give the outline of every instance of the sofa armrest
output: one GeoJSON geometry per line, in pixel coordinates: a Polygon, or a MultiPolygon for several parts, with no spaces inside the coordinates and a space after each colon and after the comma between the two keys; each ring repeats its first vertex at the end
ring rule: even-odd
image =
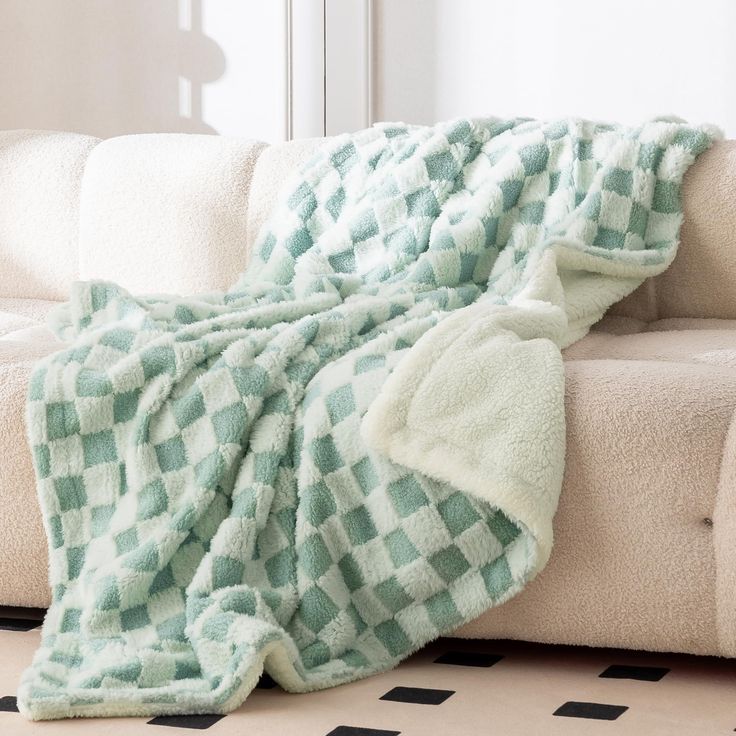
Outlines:
{"type": "Polygon", "coordinates": [[[67,297],[71,282],[78,278],[78,249],[79,195],[85,162],[100,139],[78,134],[31,130],[0,131],[0,297],[59,299],[67,297]]]}

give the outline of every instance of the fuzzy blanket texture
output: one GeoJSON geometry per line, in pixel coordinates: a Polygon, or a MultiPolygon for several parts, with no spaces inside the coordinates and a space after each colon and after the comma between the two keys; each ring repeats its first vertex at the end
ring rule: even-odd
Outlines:
{"type": "Polygon", "coordinates": [[[68,346],[36,366],[29,390],[28,424],[49,546],[53,603],[44,622],[42,644],[20,684],[18,706],[29,719],[223,712],[239,707],[265,670],[286,690],[307,691],[344,683],[391,667],[418,648],[516,594],[547,562],[564,463],[564,376],[560,350],[584,335],[610,305],[665,268],[675,256],[681,219],[680,186],[683,173],[717,133],[673,120],[656,120],[634,129],[583,121],[464,119],[429,127],[387,124],[329,140],[292,182],[258,240],[254,261],[231,291],[197,297],[135,297],[110,282],[79,283],[52,322],[68,346]]]}

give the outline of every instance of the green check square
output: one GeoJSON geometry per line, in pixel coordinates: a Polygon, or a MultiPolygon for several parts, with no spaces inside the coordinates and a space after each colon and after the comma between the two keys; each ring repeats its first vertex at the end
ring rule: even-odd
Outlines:
{"type": "Polygon", "coordinates": [[[255,364],[245,367],[234,366],[229,368],[234,383],[239,393],[243,396],[256,396],[262,394],[266,389],[269,377],[267,371],[259,365],[255,364]]]}
{"type": "Polygon", "coordinates": [[[398,568],[410,563],[420,556],[418,551],[405,532],[401,529],[397,529],[384,537],[383,541],[388,551],[394,566],[398,568]]]}
{"type": "Polygon", "coordinates": [[[364,544],[377,536],[377,531],[370,514],[365,506],[359,506],[354,509],[342,515],[342,523],[352,544],[357,546],[364,544]]]}
{"type": "Polygon", "coordinates": [[[355,412],[356,407],[351,386],[347,384],[334,390],[326,396],[325,403],[330,420],[334,426],[355,412]]]}
{"type": "Polygon", "coordinates": [[[314,668],[327,663],[331,658],[330,648],[322,641],[318,639],[301,650],[300,657],[306,668],[314,668]]]}
{"type": "Polygon", "coordinates": [[[360,567],[352,554],[347,554],[338,561],[338,566],[343,580],[349,591],[352,592],[362,587],[365,583],[360,567]]]}
{"type": "Polygon", "coordinates": [[[299,610],[301,618],[305,625],[315,633],[319,633],[325,626],[337,616],[339,609],[328,595],[320,588],[316,586],[312,586],[303,594],[299,610]]]}
{"type": "Polygon", "coordinates": [[[225,464],[220,452],[217,450],[204,457],[195,467],[195,476],[198,483],[204,488],[211,489],[215,489],[221,480],[222,474],[225,468],[225,464]]]}
{"type": "Polygon", "coordinates": [[[360,374],[366,372],[382,368],[385,364],[385,356],[379,355],[365,355],[356,360],[354,369],[356,374],[360,374]]]}
{"type": "Polygon", "coordinates": [[[176,355],[174,351],[171,347],[163,346],[157,346],[146,349],[140,356],[140,360],[146,381],[158,375],[165,374],[173,375],[176,370],[176,355]]]}
{"type": "Polygon", "coordinates": [[[96,593],[96,599],[97,607],[101,610],[115,610],[119,608],[120,604],[120,593],[116,577],[110,574],[98,582],[96,593]]]}
{"type": "Polygon", "coordinates": [[[310,453],[317,467],[321,473],[326,474],[333,472],[343,467],[343,461],[331,435],[326,436],[314,439],[310,445],[310,453]]]}
{"type": "Polygon", "coordinates": [[[627,231],[635,234],[644,239],[648,222],[649,210],[638,202],[632,202],[627,230],[627,231]]]}
{"type": "Polygon", "coordinates": [[[109,505],[96,506],[91,509],[91,520],[90,529],[93,536],[98,537],[107,531],[111,519],[116,508],[115,504],[107,504],[109,505]]]}
{"type": "Polygon", "coordinates": [[[526,176],[531,176],[544,172],[548,164],[549,156],[549,151],[548,146],[544,143],[537,143],[522,147],[519,151],[519,154],[524,170],[526,176]]]}
{"type": "Polygon", "coordinates": [[[440,631],[444,631],[458,626],[463,622],[463,618],[457,607],[453,598],[449,591],[441,591],[425,601],[424,605],[427,612],[428,616],[436,628],[440,631]]]}
{"type": "Polygon", "coordinates": [[[618,249],[623,248],[625,241],[625,234],[621,232],[607,228],[599,227],[592,244],[595,246],[611,249],[618,249]]]}
{"type": "Polygon", "coordinates": [[[125,560],[125,567],[142,572],[152,572],[156,571],[160,563],[160,557],[158,547],[152,539],[132,550],[125,560]]]}
{"type": "Polygon", "coordinates": [[[494,599],[501,597],[509,588],[513,580],[511,573],[505,554],[503,554],[491,563],[481,568],[480,572],[485,584],[488,593],[494,599]]]}
{"type": "Polygon", "coordinates": [[[138,518],[143,520],[152,518],[161,514],[168,509],[168,494],[164,483],[159,477],[153,481],[143,486],[138,496],[138,518]]]}
{"type": "Polygon", "coordinates": [[[469,569],[470,565],[461,551],[457,546],[453,544],[441,550],[430,557],[429,561],[432,566],[443,579],[448,583],[455,581],[469,569]]]}
{"type": "Polygon", "coordinates": [[[71,547],[66,549],[67,557],[67,573],[69,580],[73,580],[79,577],[85,558],[86,546],[82,546],[78,547],[71,547]]]}
{"type": "Polygon", "coordinates": [[[296,258],[308,250],[313,245],[313,241],[309,231],[303,228],[294,232],[285,239],[284,245],[293,258],[296,258]]]}
{"type": "Polygon", "coordinates": [[[652,210],[661,213],[674,214],[680,212],[680,188],[678,182],[661,180],[658,179],[655,183],[652,205],[652,210]]]}
{"type": "Polygon", "coordinates": [[[399,479],[389,484],[387,490],[390,498],[397,512],[404,518],[412,514],[424,506],[428,505],[429,501],[420,484],[414,475],[406,475],[399,479]]]}
{"type": "Polygon", "coordinates": [[[178,470],[185,466],[187,462],[186,449],[183,441],[181,437],[177,435],[164,442],[154,446],[160,469],[164,473],[178,470]]]}
{"type": "Polygon", "coordinates": [[[79,475],[76,476],[63,476],[54,480],[54,484],[59,504],[59,507],[62,512],[81,508],[87,504],[87,496],[83,477],[79,475]]]}
{"type": "Polygon", "coordinates": [[[44,444],[42,445],[38,445],[33,448],[34,457],[39,476],[41,478],[46,478],[50,475],[51,469],[51,462],[50,449],[48,445],[44,444]]]}
{"type": "Polygon", "coordinates": [[[503,210],[508,211],[517,204],[523,188],[523,181],[519,180],[503,180],[499,185],[502,193],[503,201],[503,210]]]}
{"type": "Polygon", "coordinates": [[[349,142],[333,153],[330,158],[332,164],[343,177],[356,162],[358,155],[355,145],[351,142],[349,142]]]}
{"type": "Polygon", "coordinates": [[[511,542],[517,538],[520,533],[520,528],[501,511],[497,511],[488,521],[488,525],[493,534],[504,547],[508,546],[511,542]]]}
{"type": "Polygon", "coordinates": [[[245,405],[241,403],[237,403],[226,407],[216,412],[211,419],[217,441],[222,444],[239,444],[243,435],[243,430],[246,425],[247,415],[245,405]]]}
{"type": "Polygon", "coordinates": [[[337,220],[345,204],[346,198],[345,190],[340,186],[328,199],[325,204],[325,208],[335,222],[337,220]]]}
{"type": "Polygon", "coordinates": [[[481,519],[480,515],[475,511],[472,505],[465,495],[465,494],[457,492],[438,504],[438,510],[445,524],[452,535],[457,536],[481,519]]]}
{"type": "Polygon", "coordinates": [[[377,487],[379,483],[379,479],[375,469],[369,457],[366,456],[356,463],[351,468],[352,472],[360,487],[364,495],[368,495],[371,491],[377,487]]]}
{"type": "Polygon", "coordinates": [[[449,151],[443,151],[436,154],[432,154],[424,157],[425,166],[430,180],[446,180],[454,177],[456,171],[457,165],[453,156],[449,151]]]}
{"type": "Polygon", "coordinates": [[[142,604],[120,612],[120,619],[122,631],[128,631],[141,628],[151,623],[146,604],[142,604]]]}
{"type": "Polygon", "coordinates": [[[379,227],[372,209],[367,209],[351,224],[350,233],[353,243],[358,243],[369,239],[375,236],[379,233],[379,227]]]}
{"type": "Polygon", "coordinates": [[[105,430],[92,434],[82,435],[82,444],[85,467],[90,467],[103,463],[117,461],[117,449],[114,435],[111,430],[105,430]]]}
{"type": "Polygon", "coordinates": [[[413,599],[406,591],[394,575],[392,577],[376,585],[374,589],[377,596],[388,610],[394,614],[407,607],[413,603],[413,599]]]}
{"type": "Polygon", "coordinates": [[[348,273],[354,271],[356,263],[354,250],[351,248],[340,252],[332,254],[328,256],[328,262],[335,272],[340,273],[348,273]]]}
{"type": "Polygon", "coordinates": [[[138,547],[139,543],[137,532],[135,528],[129,528],[115,535],[114,540],[118,554],[121,555],[132,551],[138,547]]]}
{"type": "Polygon", "coordinates": [[[424,216],[433,217],[439,215],[440,207],[435,196],[429,188],[423,188],[406,195],[405,200],[407,212],[410,217],[424,216]]]}
{"type": "Polygon", "coordinates": [[[543,222],[545,209],[545,203],[540,201],[527,203],[519,209],[519,222],[531,225],[538,225],[543,222]]]}
{"type": "Polygon", "coordinates": [[[114,348],[124,353],[129,353],[134,342],[135,338],[135,333],[129,330],[122,328],[113,328],[105,333],[100,339],[101,344],[114,348]]]}
{"type": "Polygon", "coordinates": [[[149,589],[149,595],[153,595],[158,592],[161,592],[177,585],[172,569],[170,564],[169,564],[157,573],[149,589]]]}
{"type": "Polygon", "coordinates": [[[200,390],[195,386],[186,393],[186,395],[173,402],[172,409],[176,422],[179,428],[183,429],[195,422],[198,419],[205,415],[206,411],[203,396],[200,390]]]}
{"type": "Polygon", "coordinates": [[[80,427],[79,418],[73,401],[69,401],[61,402],[49,403],[46,407],[47,435],[49,440],[53,440],[63,438],[80,432],[80,427]]]}
{"type": "Polygon", "coordinates": [[[633,184],[633,174],[630,170],[614,167],[604,176],[603,183],[603,188],[625,197],[630,197],[633,184]]]}
{"type": "Polygon", "coordinates": [[[61,633],[75,632],[79,630],[81,615],[81,609],[75,608],[70,608],[65,610],[62,616],[60,628],[61,633]]]}
{"type": "Polygon", "coordinates": [[[77,373],[76,385],[77,395],[87,397],[100,397],[105,396],[112,392],[112,385],[109,379],[104,372],[83,368],[77,373]]]}
{"type": "Polygon", "coordinates": [[[141,391],[137,389],[129,391],[115,394],[113,401],[113,418],[115,423],[127,422],[135,416],[138,406],[141,391]]]}
{"type": "Polygon", "coordinates": [[[240,561],[230,557],[220,556],[215,556],[213,563],[212,574],[212,583],[214,588],[217,589],[239,585],[243,582],[244,564],[240,561]]]}
{"type": "Polygon", "coordinates": [[[300,564],[307,574],[312,580],[316,580],[322,576],[332,565],[332,557],[320,534],[313,534],[306,539],[299,550],[299,558],[300,564]]]}
{"type": "Polygon", "coordinates": [[[392,657],[397,657],[410,651],[412,647],[411,643],[406,634],[396,620],[390,619],[374,627],[374,633],[376,637],[387,650],[392,657]]]}
{"type": "Polygon", "coordinates": [[[319,482],[309,487],[302,493],[301,502],[301,506],[304,510],[305,516],[311,525],[318,528],[323,522],[337,511],[337,507],[332,493],[323,481],[319,482]]]}
{"type": "Polygon", "coordinates": [[[60,515],[55,515],[49,518],[50,545],[53,549],[57,549],[64,544],[63,526],[60,515]]]}
{"type": "Polygon", "coordinates": [[[265,563],[265,569],[270,584],[275,588],[283,587],[292,581],[292,575],[294,567],[294,556],[292,551],[288,549],[284,549],[267,559],[265,563]]]}

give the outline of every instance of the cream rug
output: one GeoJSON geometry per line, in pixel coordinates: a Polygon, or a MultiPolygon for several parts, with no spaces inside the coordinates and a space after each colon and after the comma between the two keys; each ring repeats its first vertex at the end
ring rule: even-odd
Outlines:
{"type": "Polygon", "coordinates": [[[0,732],[3,736],[92,734],[170,736],[204,730],[213,736],[329,736],[482,736],[499,733],[508,736],[620,734],[624,736],[708,736],[736,731],[736,666],[733,660],[689,656],[555,646],[508,641],[438,640],[390,672],[340,687],[304,695],[289,695],[264,680],[241,708],[229,715],[158,718],[85,719],[32,723],[17,714],[14,694],[21,672],[28,665],[39,643],[41,611],[0,608],[0,732]]]}

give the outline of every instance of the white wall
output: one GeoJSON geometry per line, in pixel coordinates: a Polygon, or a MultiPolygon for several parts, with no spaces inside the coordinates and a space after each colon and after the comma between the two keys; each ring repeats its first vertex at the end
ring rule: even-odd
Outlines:
{"type": "Polygon", "coordinates": [[[280,0],[0,0],[0,128],[38,128],[72,130],[104,137],[136,132],[211,132],[276,141],[286,138],[287,115],[286,52],[287,29],[286,2],[280,0]]]}
{"type": "Polygon", "coordinates": [[[691,120],[716,122],[736,138],[736,43],[736,0],[0,0],[0,129],[20,127],[74,130],[104,137],[142,131],[208,132],[278,141],[283,139],[361,128],[371,120],[388,119],[425,123],[463,115],[583,116],[632,122],[657,114],[678,114],[691,120]]]}
{"type": "Polygon", "coordinates": [[[374,0],[374,118],[424,123],[464,115],[483,115],[547,117],[570,115],[635,122],[657,114],[676,114],[696,122],[709,121],[722,125],[730,137],[736,137],[736,2],[732,0],[374,0]]]}

